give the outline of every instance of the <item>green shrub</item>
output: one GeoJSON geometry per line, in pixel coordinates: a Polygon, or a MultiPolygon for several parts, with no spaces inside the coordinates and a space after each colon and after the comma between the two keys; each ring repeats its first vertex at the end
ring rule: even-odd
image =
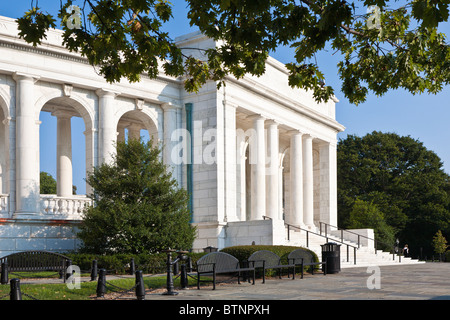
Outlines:
{"type": "Polygon", "coordinates": [[[257,251],[263,250],[267,250],[273,252],[279,256],[280,256],[282,263],[287,263],[287,258],[289,253],[297,249],[302,249],[307,250],[313,254],[315,261],[318,261],[317,255],[312,251],[308,249],[303,247],[291,246],[269,245],[245,245],[241,246],[234,246],[225,248],[219,251],[230,254],[237,258],[240,262],[249,259],[250,255],[257,251]]]}
{"type": "MultiPolygon", "coordinates": [[[[219,251],[227,253],[237,258],[240,262],[245,261],[251,256],[254,252],[262,250],[267,250],[273,252],[279,256],[282,264],[288,264],[288,257],[289,253],[297,249],[303,249],[311,252],[313,256],[315,261],[318,262],[318,258],[316,254],[312,251],[308,249],[303,247],[291,246],[269,245],[246,245],[242,246],[234,246],[225,248],[219,251]]],[[[276,275],[277,270],[269,270],[266,275],[271,276],[276,275]]],[[[262,276],[259,271],[256,276],[262,276]]]]}

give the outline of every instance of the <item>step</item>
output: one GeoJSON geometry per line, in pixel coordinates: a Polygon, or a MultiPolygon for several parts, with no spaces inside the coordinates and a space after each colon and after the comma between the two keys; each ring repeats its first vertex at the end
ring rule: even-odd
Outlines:
{"type": "MultiPolygon", "coordinates": [[[[392,265],[404,265],[418,263],[423,263],[425,262],[409,258],[401,257],[401,259],[397,256],[393,259],[392,253],[381,251],[383,250],[376,250],[373,248],[369,248],[361,245],[356,252],[356,265],[353,260],[354,256],[354,251],[353,247],[359,246],[355,242],[351,241],[345,241],[340,247],[341,267],[343,268],[369,266],[392,265]],[[347,263],[347,247],[349,251],[348,254],[349,260],[347,263]]],[[[321,245],[325,244],[327,239],[325,237],[319,236],[310,232],[308,236],[309,249],[315,252],[320,259],[322,253],[322,249],[321,245]]],[[[290,240],[286,240],[286,245],[294,245],[306,247],[306,232],[304,231],[290,230],[290,240]]],[[[328,241],[340,243],[340,237],[334,237],[330,235],[328,237],[328,241]]]]}

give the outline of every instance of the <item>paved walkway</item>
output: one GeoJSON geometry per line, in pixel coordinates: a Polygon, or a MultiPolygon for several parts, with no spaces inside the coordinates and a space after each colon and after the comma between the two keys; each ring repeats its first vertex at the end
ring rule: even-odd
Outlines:
{"type": "MultiPolygon", "coordinates": [[[[162,295],[167,290],[163,289],[147,293],[145,300],[164,301],[201,301],[223,300],[228,301],[263,300],[267,301],[294,300],[450,300],[450,263],[422,263],[422,264],[382,266],[377,269],[365,267],[343,268],[340,273],[324,275],[320,272],[313,275],[306,273],[302,280],[298,274],[295,280],[284,277],[280,279],[276,278],[266,279],[266,283],[262,284],[262,279],[256,279],[255,285],[245,282],[237,283],[237,282],[218,284],[216,290],[212,290],[212,284],[199,290],[195,286],[185,290],[179,289],[174,290],[179,294],[172,296],[162,295]]],[[[30,280],[22,279],[21,283],[61,283],[61,279],[51,279],[30,280]]],[[[107,276],[107,280],[124,277],[135,277],[133,276],[107,276]]],[[[135,296],[132,292],[129,298],[135,300],[135,296]]],[[[89,278],[83,278],[82,281],[89,281],[89,278]]]]}
{"type": "Polygon", "coordinates": [[[319,273],[313,275],[305,274],[304,278],[297,277],[293,280],[286,277],[282,279],[266,279],[266,283],[262,284],[261,279],[257,279],[255,285],[244,283],[239,284],[235,283],[218,285],[214,291],[211,286],[199,290],[192,288],[185,290],[177,290],[178,294],[174,296],[161,295],[160,293],[151,293],[146,295],[146,300],[291,300],[450,300],[450,263],[425,263],[416,265],[382,266],[377,269],[363,267],[342,269],[340,273],[324,275],[319,273]]]}

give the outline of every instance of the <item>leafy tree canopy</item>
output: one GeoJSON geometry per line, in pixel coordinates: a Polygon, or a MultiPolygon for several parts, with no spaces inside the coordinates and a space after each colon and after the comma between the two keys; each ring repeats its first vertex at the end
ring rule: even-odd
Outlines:
{"type": "Polygon", "coordinates": [[[374,229],[375,237],[377,241],[377,248],[390,250],[392,249],[392,245],[395,241],[395,235],[394,228],[388,225],[385,220],[384,215],[378,208],[379,207],[371,202],[358,199],[356,199],[349,215],[349,220],[348,229],[363,229],[367,228],[374,229]]]}
{"type": "Polygon", "coordinates": [[[352,214],[355,204],[362,205],[357,201],[361,200],[376,206],[376,209],[380,211],[385,222],[394,229],[399,239],[409,244],[412,250],[422,247],[427,250],[431,249],[431,243],[433,236],[438,230],[442,230],[445,235],[450,233],[450,176],[443,171],[441,159],[433,152],[426,149],[422,143],[408,136],[400,136],[394,133],[383,133],[375,131],[363,137],[350,135],[345,139],[339,141],[337,152],[338,170],[338,213],[339,225],[344,228],[350,226],[353,218],[352,214]]]}
{"type": "MultiPolygon", "coordinates": [[[[100,67],[100,72],[108,82],[115,82],[123,78],[137,82],[143,72],[154,79],[162,68],[169,76],[184,77],[185,88],[189,91],[196,91],[208,80],[216,81],[219,86],[228,74],[239,79],[246,74],[261,75],[265,70],[265,61],[269,53],[281,45],[295,48],[295,55],[288,65],[290,85],[313,91],[316,101],[325,101],[334,95],[334,89],[325,84],[325,77],[315,59],[315,54],[329,45],[333,50],[330,54],[339,54],[338,72],[342,81],[341,91],[350,102],[356,104],[364,102],[369,91],[381,96],[391,89],[403,88],[414,94],[424,92],[437,93],[449,82],[450,68],[450,53],[445,34],[441,33],[439,27],[449,19],[449,0],[418,0],[406,1],[366,0],[362,2],[339,0],[188,0],[174,5],[187,5],[189,9],[188,16],[190,23],[211,38],[224,44],[205,51],[202,59],[186,54],[185,50],[176,46],[170,35],[163,30],[163,23],[177,23],[172,16],[173,5],[166,0],[62,0],[59,16],[64,32],[64,44],[69,50],[79,52],[88,58],[91,64],[100,67]],[[74,27],[74,3],[81,8],[80,28],[74,27]],[[377,6],[368,13],[367,8],[377,6]]],[[[34,5],[31,10],[18,20],[20,36],[34,45],[39,44],[49,27],[56,27],[56,18],[34,5]]]]}

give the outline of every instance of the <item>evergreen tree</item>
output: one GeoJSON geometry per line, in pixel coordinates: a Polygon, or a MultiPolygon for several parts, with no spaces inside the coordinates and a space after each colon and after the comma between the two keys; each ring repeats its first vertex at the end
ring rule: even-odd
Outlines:
{"type": "Polygon", "coordinates": [[[442,256],[446,251],[448,247],[447,242],[440,229],[438,231],[433,238],[433,244],[434,250],[440,257],[440,261],[442,261],[442,256]]]}
{"type": "Polygon", "coordinates": [[[117,153],[112,164],[104,164],[95,168],[92,173],[88,175],[87,181],[94,191],[92,197],[95,204],[85,210],[83,219],[78,236],[83,242],[83,251],[97,253],[130,253],[134,254],[156,252],[170,248],[187,250],[191,248],[196,234],[195,228],[190,225],[190,214],[188,210],[188,196],[186,191],[178,187],[176,182],[167,168],[160,160],[160,150],[152,147],[151,141],[146,143],[139,140],[130,139],[128,143],[122,142],[117,143],[117,153]]]}

